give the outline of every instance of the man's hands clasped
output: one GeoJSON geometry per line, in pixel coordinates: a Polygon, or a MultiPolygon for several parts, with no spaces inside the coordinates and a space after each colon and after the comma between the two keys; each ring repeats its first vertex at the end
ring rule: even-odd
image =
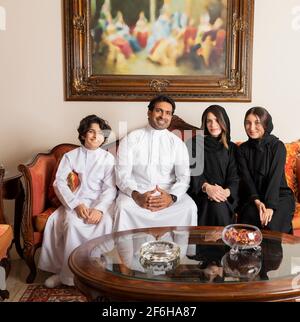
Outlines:
{"type": "Polygon", "coordinates": [[[132,197],[137,204],[141,207],[145,209],[147,209],[153,212],[161,210],[166,208],[172,205],[173,201],[171,195],[167,192],[159,187],[158,185],[154,190],[150,191],[148,191],[142,194],[136,191],[133,191],[132,196],[132,197]]]}

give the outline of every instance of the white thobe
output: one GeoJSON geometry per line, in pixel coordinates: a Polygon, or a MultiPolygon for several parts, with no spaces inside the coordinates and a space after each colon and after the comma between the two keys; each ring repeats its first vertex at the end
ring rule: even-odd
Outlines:
{"type": "Polygon", "coordinates": [[[116,175],[117,185],[120,190],[116,203],[114,230],[119,231],[130,229],[148,227],[171,226],[188,226],[197,224],[197,208],[194,202],[186,193],[189,186],[190,177],[189,166],[189,158],[187,149],[183,141],[168,130],[156,130],[149,125],[147,127],[132,132],[120,142],[116,166],[116,175]],[[135,190],[141,193],[154,190],[157,186],[169,193],[177,196],[178,200],[169,207],[155,212],[142,208],[134,202],[131,196],[133,191],[135,190]]]}
{"type": "Polygon", "coordinates": [[[114,202],[116,195],[115,175],[114,168],[115,161],[113,155],[100,148],[93,150],[86,149],[84,145],[65,154],[62,159],[59,165],[54,183],[54,188],[56,193],[62,204],[48,219],[44,232],[42,249],[38,265],[40,269],[58,274],[63,284],[70,285],[74,285],[73,276],[68,266],[68,259],[71,252],[77,247],[88,240],[98,237],[112,232],[112,221],[114,202]],[[74,210],[80,204],[84,204],[89,208],[93,208],[103,212],[103,216],[101,220],[98,224],[88,224],[83,221],[74,210]],[[76,191],[72,192],[67,184],[67,177],[71,171],[75,171],[78,175],[80,184],[76,191]]]}

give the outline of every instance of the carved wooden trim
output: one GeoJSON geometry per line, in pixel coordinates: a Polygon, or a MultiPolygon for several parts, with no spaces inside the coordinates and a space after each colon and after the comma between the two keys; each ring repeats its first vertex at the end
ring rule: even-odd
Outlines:
{"type": "Polygon", "coordinates": [[[233,35],[236,37],[239,31],[240,32],[247,32],[249,25],[244,16],[242,17],[238,17],[238,15],[236,11],[233,16],[233,35]]]}
{"type": "Polygon", "coordinates": [[[230,77],[229,79],[223,80],[219,83],[222,88],[228,89],[232,89],[237,90],[241,88],[242,86],[240,73],[239,72],[235,70],[231,70],[230,77]]]}
{"type": "Polygon", "coordinates": [[[86,23],[85,21],[86,19],[84,15],[74,15],[73,18],[73,23],[74,29],[80,32],[81,33],[85,33],[86,31],[86,23]]]}
{"type": "Polygon", "coordinates": [[[168,86],[170,85],[170,81],[168,80],[161,80],[153,79],[152,81],[151,79],[150,85],[149,85],[152,90],[156,92],[160,92],[165,91],[168,86]]]}

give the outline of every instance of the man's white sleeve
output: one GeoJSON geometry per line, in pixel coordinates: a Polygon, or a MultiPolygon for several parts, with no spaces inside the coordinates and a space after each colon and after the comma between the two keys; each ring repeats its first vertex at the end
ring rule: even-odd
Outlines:
{"type": "Polygon", "coordinates": [[[116,165],[116,182],[119,189],[124,193],[131,197],[133,191],[137,189],[137,184],[132,175],[133,165],[134,160],[133,159],[133,151],[135,140],[133,140],[127,136],[121,140],[118,150],[116,165]]]}
{"type": "Polygon", "coordinates": [[[102,190],[98,198],[93,202],[92,207],[101,211],[105,214],[108,210],[109,208],[112,204],[116,197],[117,192],[116,187],[116,185],[114,163],[113,157],[112,156],[112,161],[105,164],[106,167],[104,173],[104,177],[102,181],[102,190]]]}
{"type": "Polygon", "coordinates": [[[189,158],[188,151],[186,145],[182,142],[176,142],[175,165],[175,175],[176,181],[171,188],[169,192],[170,194],[174,194],[175,195],[179,198],[183,195],[185,194],[189,187],[190,177],[189,162],[189,158]]]}
{"type": "Polygon", "coordinates": [[[67,178],[69,174],[69,173],[73,171],[70,160],[69,159],[66,155],[64,155],[61,160],[58,168],[57,171],[55,180],[53,184],[54,190],[57,196],[64,206],[72,210],[78,206],[81,202],[76,196],[70,189],[67,183],[67,178]]]}

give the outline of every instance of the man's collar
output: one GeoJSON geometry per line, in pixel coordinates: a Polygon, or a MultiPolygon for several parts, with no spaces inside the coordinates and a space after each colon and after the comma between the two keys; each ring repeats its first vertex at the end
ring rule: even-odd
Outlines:
{"type": "Polygon", "coordinates": [[[150,132],[155,131],[155,132],[164,133],[169,130],[165,129],[161,130],[153,128],[149,123],[148,123],[146,127],[146,129],[150,131],[150,132]]]}

